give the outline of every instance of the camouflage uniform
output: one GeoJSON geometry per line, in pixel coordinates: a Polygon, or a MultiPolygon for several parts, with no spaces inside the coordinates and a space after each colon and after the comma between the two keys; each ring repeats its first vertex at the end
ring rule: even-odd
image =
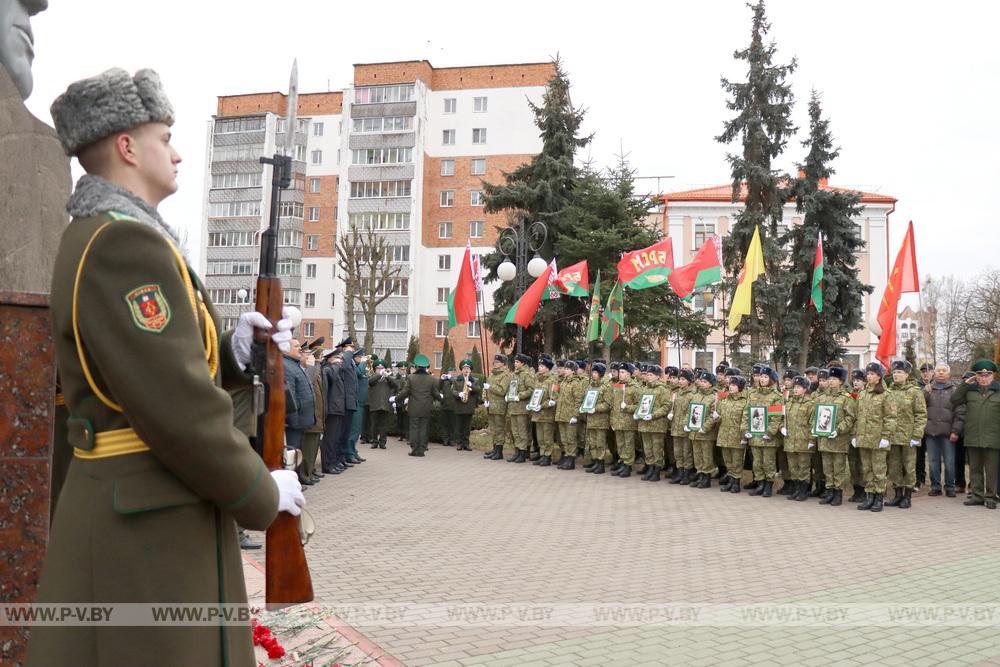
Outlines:
{"type": "Polygon", "coordinates": [[[678,468],[693,471],[695,467],[693,455],[692,443],[688,433],[684,431],[687,421],[688,411],[695,389],[692,385],[683,389],[678,389],[673,398],[671,410],[672,415],[670,431],[674,446],[674,451],[678,468]]]}
{"type": "Polygon", "coordinates": [[[745,430],[743,426],[748,404],[748,398],[745,390],[734,394],[727,393],[726,397],[718,401],[713,411],[706,420],[701,430],[702,434],[709,433],[718,426],[718,431],[716,442],[721,451],[728,477],[736,481],[741,480],[746,442],[744,438],[745,430]]]}
{"type": "Polygon", "coordinates": [[[856,419],[856,402],[847,391],[841,388],[835,391],[828,390],[815,400],[817,404],[831,404],[837,406],[837,414],[835,426],[836,438],[817,437],[818,447],[821,454],[823,471],[828,489],[843,490],[848,481],[847,458],[847,451],[850,446],[856,419]]]}
{"type": "MultiPolygon", "coordinates": [[[[534,389],[534,374],[528,366],[523,366],[518,370],[514,371],[510,383],[515,383],[516,400],[507,401],[507,416],[510,423],[510,430],[513,436],[515,450],[527,452],[532,442],[530,418],[525,408],[526,404],[534,389]]],[[[508,387],[508,392],[512,391],[508,387]]]]}
{"type": "Polygon", "coordinates": [[[889,393],[885,391],[876,393],[867,388],[858,395],[857,404],[857,420],[855,432],[856,449],[860,455],[865,492],[885,494],[887,475],[887,460],[889,449],[880,447],[880,440],[888,440],[891,444],[895,426],[889,393]]]}
{"type": "Polygon", "coordinates": [[[773,387],[758,387],[748,391],[747,402],[747,411],[742,422],[745,433],[749,432],[749,409],[754,408],[763,408],[766,415],[766,436],[754,436],[748,440],[752,451],[754,480],[760,482],[772,482],[777,472],[776,454],[780,430],[784,423],[783,408],[783,399],[780,393],[773,387]],[[780,407],[783,412],[771,412],[772,407],[780,407]]]}
{"type": "MultiPolygon", "coordinates": [[[[706,432],[699,431],[686,433],[691,439],[696,471],[711,477],[717,473],[718,469],[715,463],[713,450],[715,438],[714,428],[706,432]]],[[[717,399],[715,389],[711,387],[705,390],[696,389],[692,394],[688,405],[700,403],[704,405],[704,418],[707,419],[716,408],[717,399]]],[[[684,425],[687,426],[687,410],[684,414],[684,425]]]]}
{"type": "Polygon", "coordinates": [[[637,405],[643,394],[654,393],[651,420],[641,420],[637,422],[638,431],[641,435],[644,454],[646,464],[662,468],[664,464],[664,438],[670,427],[670,423],[666,418],[671,408],[670,391],[662,382],[644,382],[637,387],[637,405]]]}
{"type": "Polygon", "coordinates": [[[569,423],[571,419],[575,418],[579,421],[579,408],[582,397],[581,391],[584,384],[575,374],[564,378],[560,378],[553,384],[551,392],[557,402],[555,410],[555,420],[558,426],[563,456],[575,457],[576,444],[578,439],[577,431],[580,423],[569,423]]]}
{"type": "Polygon", "coordinates": [[[551,457],[555,448],[554,434],[555,408],[548,406],[549,400],[553,398],[552,387],[558,383],[559,379],[552,370],[546,370],[546,372],[536,374],[534,380],[534,389],[543,389],[541,400],[541,410],[532,413],[531,421],[535,426],[539,447],[540,455],[551,457]]]}
{"type": "Polygon", "coordinates": [[[607,433],[610,423],[610,412],[611,408],[610,397],[610,386],[602,381],[591,381],[584,389],[584,394],[591,389],[599,389],[599,394],[593,413],[588,414],[586,428],[587,452],[592,461],[605,461],[608,453],[607,448],[607,433]]]}
{"type": "Polygon", "coordinates": [[[891,445],[888,456],[888,477],[895,488],[911,489],[916,483],[916,447],[909,444],[913,441],[920,442],[927,422],[926,400],[919,385],[910,379],[901,384],[894,382],[889,386],[887,393],[889,407],[893,417],[895,429],[890,439],[891,445]]]}
{"type": "Polygon", "coordinates": [[[610,421],[617,446],[618,455],[622,463],[631,467],[635,461],[635,443],[637,424],[633,417],[634,413],[638,406],[640,393],[640,386],[634,378],[630,378],[627,382],[612,384],[611,412],[610,421]],[[623,402],[626,407],[622,408],[623,402]]]}
{"type": "Polygon", "coordinates": [[[815,409],[815,399],[806,393],[802,396],[791,396],[786,400],[784,420],[786,432],[783,442],[789,466],[789,479],[808,484],[810,477],[810,471],[811,451],[808,445],[816,442],[812,432],[815,409]]]}
{"type": "Polygon", "coordinates": [[[488,380],[489,388],[486,393],[485,400],[490,401],[487,410],[492,444],[509,447],[513,444],[513,440],[509,422],[507,418],[507,405],[505,398],[510,380],[513,376],[506,366],[491,370],[488,380]]]}

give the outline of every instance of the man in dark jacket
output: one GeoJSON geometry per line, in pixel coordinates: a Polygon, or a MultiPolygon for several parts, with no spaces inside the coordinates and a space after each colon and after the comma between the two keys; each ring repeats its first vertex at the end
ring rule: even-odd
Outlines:
{"type": "Polygon", "coordinates": [[[463,359],[459,365],[461,372],[451,383],[451,388],[454,400],[454,411],[455,415],[458,450],[463,451],[471,451],[469,443],[472,417],[482,395],[482,383],[472,375],[472,362],[468,359],[463,359]]]}
{"type": "Polygon", "coordinates": [[[992,360],[980,359],[973,364],[971,370],[976,374],[958,387],[952,395],[951,401],[954,406],[966,405],[966,415],[964,429],[964,440],[969,464],[971,496],[964,505],[984,505],[989,509],[997,509],[998,455],[1000,451],[1000,383],[994,378],[998,368],[992,360]]]}
{"type": "Polygon", "coordinates": [[[363,423],[365,412],[364,408],[368,401],[369,388],[368,365],[368,357],[365,351],[361,349],[354,352],[353,356],[356,367],[357,389],[357,408],[353,416],[347,443],[347,462],[353,464],[359,464],[366,461],[358,455],[357,447],[363,428],[363,423]]]}
{"type": "Polygon", "coordinates": [[[343,426],[345,415],[345,398],[343,378],[341,371],[343,363],[343,356],[340,351],[334,350],[329,352],[323,370],[323,374],[326,390],[326,423],[321,444],[321,455],[322,469],[325,474],[339,474],[347,468],[339,463],[337,450],[338,438],[343,426]]]}
{"type": "Polygon", "coordinates": [[[303,434],[302,447],[303,458],[298,470],[300,482],[304,484],[316,484],[324,474],[316,470],[316,461],[319,450],[320,442],[325,424],[326,409],[325,394],[325,385],[321,365],[316,361],[320,351],[316,350],[301,355],[301,361],[313,393],[315,422],[313,426],[306,428],[303,434]]]}
{"type": "Polygon", "coordinates": [[[315,421],[315,406],[313,392],[308,378],[300,363],[300,344],[298,340],[292,339],[289,351],[283,355],[284,374],[286,398],[285,433],[286,448],[290,449],[301,450],[303,433],[305,429],[314,425],[315,421]]]}
{"type": "Polygon", "coordinates": [[[374,363],[374,373],[369,380],[369,391],[368,400],[369,410],[372,420],[372,439],[371,448],[386,449],[388,418],[392,411],[392,406],[389,401],[389,397],[397,391],[397,384],[389,369],[384,361],[379,360],[374,363]]]}
{"type": "Polygon", "coordinates": [[[955,446],[964,428],[965,405],[952,406],[951,398],[956,389],[956,385],[950,378],[950,366],[942,363],[933,368],[933,377],[925,383],[923,389],[927,407],[927,422],[925,429],[926,454],[929,460],[931,489],[928,495],[937,496],[942,494],[941,460],[944,459],[944,493],[949,497],[956,497],[956,471],[955,446]]]}
{"type": "Polygon", "coordinates": [[[358,386],[357,367],[354,357],[354,340],[349,336],[338,345],[338,349],[342,349],[343,361],[340,370],[344,387],[344,394],[345,414],[336,446],[337,450],[337,461],[346,468],[353,467],[354,464],[348,461],[349,446],[348,441],[353,420],[358,404],[358,386]]]}
{"type": "Polygon", "coordinates": [[[453,446],[456,440],[456,402],[453,392],[453,380],[455,376],[455,370],[453,366],[442,370],[438,386],[438,393],[443,396],[440,406],[439,414],[441,421],[441,438],[443,446],[453,446]]]}
{"type": "Polygon", "coordinates": [[[406,405],[410,426],[410,436],[409,440],[411,448],[410,456],[424,457],[427,447],[427,437],[429,422],[434,401],[440,401],[441,396],[438,390],[437,380],[428,373],[429,361],[425,354],[417,354],[413,360],[417,370],[409,375],[406,385],[402,389],[394,398],[396,405],[406,405]]]}

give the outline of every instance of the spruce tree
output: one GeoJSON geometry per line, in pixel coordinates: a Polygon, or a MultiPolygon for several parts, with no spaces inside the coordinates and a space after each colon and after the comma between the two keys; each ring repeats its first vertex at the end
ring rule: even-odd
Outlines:
{"type": "Polygon", "coordinates": [[[419,344],[419,339],[415,336],[411,336],[408,345],[406,360],[406,364],[412,364],[416,355],[420,353],[419,344]]]}
{"type": "Polygon", "coordinates": [[[742,152],[728,154],[733,184],[732,197],[735,203],[745,191],[745,207],[737,216],[728,235],[723,241],[723,258],[729,279],[729,289],[734,289],[755,229],[760,227],[767,279],[758,279],[753,288],[754,312],[743,319],[733,339],[737,342],[741,334],[749,334],[753,360],[760,359],[762,336],[768,336],[772,342],[780,341],[783,318],[787,310],[787,286],[782,273],[786,255],[777,240],[784,204],[788,196],[788,176],[773,168],[773,162],[782,152],[789,138],[796,130],[790,118],[795,97],[786,79],[796,68],[795,58],[785,65],[773,63],[777,48],[773,41],[765,43],[764,39],[770,29],[763,0],[747,5],[753,12],[750,46],[734,53],[735,60],[746,62],[747,78],[743,83],[722,78],[722,87],[731,96],[726,107],[737,114],[725,123],[723,131],[715,140],[726,145],[740,139],[742,152]]]}
{"type": "Polygon", "coordinates": [[[386,365],[386,367],[391,370],[393,363],[391,351],[392,350],[387,348],[383,357],[382,356],[382,360],[386,365]]]}
{"type": "Polygon", "coordinates": [[[469,358],[472,364],[472,372],[477,375],[483,375],[483,360],[477,346],[474,346],[469,356],[469,358]]]}
{"type": "Polygon", "coordinates": [[[449,338],[445,338],[444,345],[442,352],[442,359],[441,368],[444,370],[453,369],[455,366],[455,360],[454,351],[449,342],[449,338]]]}
{"type": "Polygon", "coordinates": [[[809,137],[801,143],[808,151],[805,159],[799,166],[800,175],[794,186],[797,210],[804,214],[802,225],[791,226],[781,242],[792,250],[789,265],[785,267],[790,285],[788,311],[783,319],[784,331],[775,356],[784,363],[798,363],[800,368],[839,357],[846,351],[843,345],[852,333],[864,324],[862,296],[873,290],[858,279],[857,254],[865,246],[855,219],[860,213],[860,195],[855,192],[835,190],[821,187],[834,172],[831,163],[839,156],[839,148],[835,147],[829,119],[823,118],[820,95],[813,89],[809,105],[809,137]],[[823,279],[823,313],[818,313],[810,304],[813,267],[819,233],[823,235],[824,270],[823,279]]]}

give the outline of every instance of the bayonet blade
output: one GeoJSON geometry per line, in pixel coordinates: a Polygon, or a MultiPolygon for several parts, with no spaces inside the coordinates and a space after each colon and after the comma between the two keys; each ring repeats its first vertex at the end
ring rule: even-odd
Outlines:
{"type": "Polygon", "coordinates": [[[297,59],[294,59],[292,67],[290,77],[287,100],[286,123],[286,135],[283,149],[284,155],[294,158],[294,140],[296,128],[296,120],[298,89],[297,59]]]}

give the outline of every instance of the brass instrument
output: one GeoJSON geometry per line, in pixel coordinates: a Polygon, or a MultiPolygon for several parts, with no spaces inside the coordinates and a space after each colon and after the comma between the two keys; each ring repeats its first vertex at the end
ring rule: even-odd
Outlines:
{"type": "Polygon", "coordinates": [[[472,386],[472,382],[470,376],[463,375],[464,383],[464,387],[461,393],[460,391],[461,400],[463,403],[467,403],[469,399],[471,392],[472,386]]]}

